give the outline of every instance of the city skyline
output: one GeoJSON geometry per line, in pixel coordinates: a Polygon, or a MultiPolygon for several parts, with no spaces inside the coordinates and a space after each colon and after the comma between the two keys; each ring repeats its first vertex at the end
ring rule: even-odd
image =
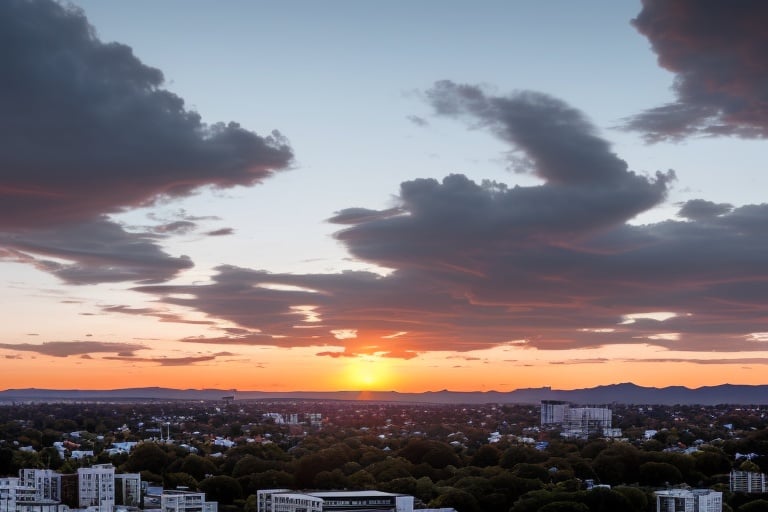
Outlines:
{"type": "Polygon", "coordinates": [[[1,388],[107,389],[150,386],[277,391],[305,390],[500,391],[546,386],[569,389],[630,381],[644,386],[762,384],[768,359],[768,280],[764,158],[768,133],[766,5],[753,0],[728,4],[695,2],[486,2],[328,2],[165,2],[12,0],[0,6],[0,53],[10,78],[0,84],[3,144],[0,154],[0,267],[5,320],[0,328],[1,388]]]}

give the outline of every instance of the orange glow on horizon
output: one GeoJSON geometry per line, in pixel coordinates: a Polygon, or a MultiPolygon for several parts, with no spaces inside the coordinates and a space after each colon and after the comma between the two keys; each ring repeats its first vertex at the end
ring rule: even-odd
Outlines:
{"type": "Polygon", "coordinates": [[[380,391],[417,392],[446,390],[457,391],[507,391],[548,386],[565,390],[628,382],[643,386],[661,387],[679,385],[691,388],[728,383],[735,384],[766,384],[765,369],[766,353],[753,354],[755,363],[750,364],[749,358],[703,364],[684,360],[713,356],[709,354],[695,354],[655,352],[650,357],[658,357],[663,353],[669,360],[632,360],[633,347],[614,346],[582,351],[541,351],[503,347],[470,353],[425,353],[408,360],[369,355],[353,357],[330,357],[317,355],[326,348],[309,347],[288,349],[269,347],[228,347],[233,354],[206,361],[183,365],[162,365],[142,355],[143,360],[107,359],[100,355],[59,357],[2,351],[9,360],[0,378],[0,389],[37,388],[62,389],[116,389],[159,386],[180,389],[215,389],[275,392],[306,391],[359,391],[363,400],[366,392],[380,391]]]}

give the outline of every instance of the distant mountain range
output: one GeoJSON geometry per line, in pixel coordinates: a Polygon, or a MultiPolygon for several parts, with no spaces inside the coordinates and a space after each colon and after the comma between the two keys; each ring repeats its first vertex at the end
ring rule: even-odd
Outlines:
{"type": "Polygon", "coordinates": [[[544,400],[563,400],[578,404],[609,404],[614,403],[659,405],[692,404],[708,405],[727,404],[757,405],[768,404],[768,385],[734,385],[728,384],[691,389],[680,386],[659,388],[639,386],[631,383],[623,383],[576,390],[554,390],[548,387],[521,389],[509,392],[488,391],[484,392],[468,392],[442,391],[418,393],[402,393],[393,391],[281,392],[244,391],[213,389],[176,389],[153,387],[106,390],[87,390],[11,389],[0,391],[0,401],[32,402],[93,401],[214,400],[234,399],[239,400],[360,400],[384,402],[452,404],[482,404],[487,403],[534,404],[544,400]]]}

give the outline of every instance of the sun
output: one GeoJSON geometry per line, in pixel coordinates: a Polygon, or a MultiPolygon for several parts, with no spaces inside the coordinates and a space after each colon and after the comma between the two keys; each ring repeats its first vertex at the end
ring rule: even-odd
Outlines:
{"type": "Polygon", "coordinates": [[[382,390],[389,389],[392,383],[392,373],[390,363],[379,357],[373,356],[358,357],[348,363],[345,369],[344,376],[345,384],[355,390],[382,390]]]}

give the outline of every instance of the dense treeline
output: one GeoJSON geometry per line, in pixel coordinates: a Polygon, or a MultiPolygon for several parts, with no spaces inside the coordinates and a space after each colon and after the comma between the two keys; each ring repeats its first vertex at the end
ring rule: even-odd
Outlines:
{"type": "Polygon", "coordinates": [[[80,405],[52,404],[0,407],[0,474],[13,475],[22,467],[47,467],[64,472],[74,472],[79,464],[112,463],[122,472],[140,472],[143,479],[172,488],[182,486],[203,491],[223,507],[254,512],[256,490],[267,488],[330,489],[376,489],[413,495],[418,503],[434,507],[453,507],[462,512],[611,511],[647,512],[654,509],[653,490],[673,486],[709,487],[726,492],[727,509],[749,512],[760,510],[762,495],[742,496],[728,493],[728,475],[733,467],[768,472],[768,432],[762,412],[697,408],[652,409],[641,415],[629,408],[616,413],[630,440],[562,440],[557,432],[537,432],[535,408],[517,406],[469,409],[423,406],[339,404],[327,405],[326,420],[320,427],[280,425],[263,418],[270,406],[167,404],[97,404],[80,405]],[[95,454],[88,460],[63,459],[53,445],[63,439],[95,454]],[[139,443],[130,453],[111,454],[106,450],[113,442],[145,440],[149,431],[155,439],[139,443]],[[158,433],[165,425],[175,442],[160,441],[158,433]],[[612,486],[585,491],[586,480],[612,486]],[[536,449],[529,443],[532,435],[549,443],[536,449]],[[493,444],[488,441],[490,431],[502,432],[493,444]],[[643,433],[648,427],[659,430],[648,440],[643,433]],[[231,447],[218,445],[214,439],[229,439],[231,447]],[[696,445],[699,450],[688,453],[683,449],[696,445]]]}

